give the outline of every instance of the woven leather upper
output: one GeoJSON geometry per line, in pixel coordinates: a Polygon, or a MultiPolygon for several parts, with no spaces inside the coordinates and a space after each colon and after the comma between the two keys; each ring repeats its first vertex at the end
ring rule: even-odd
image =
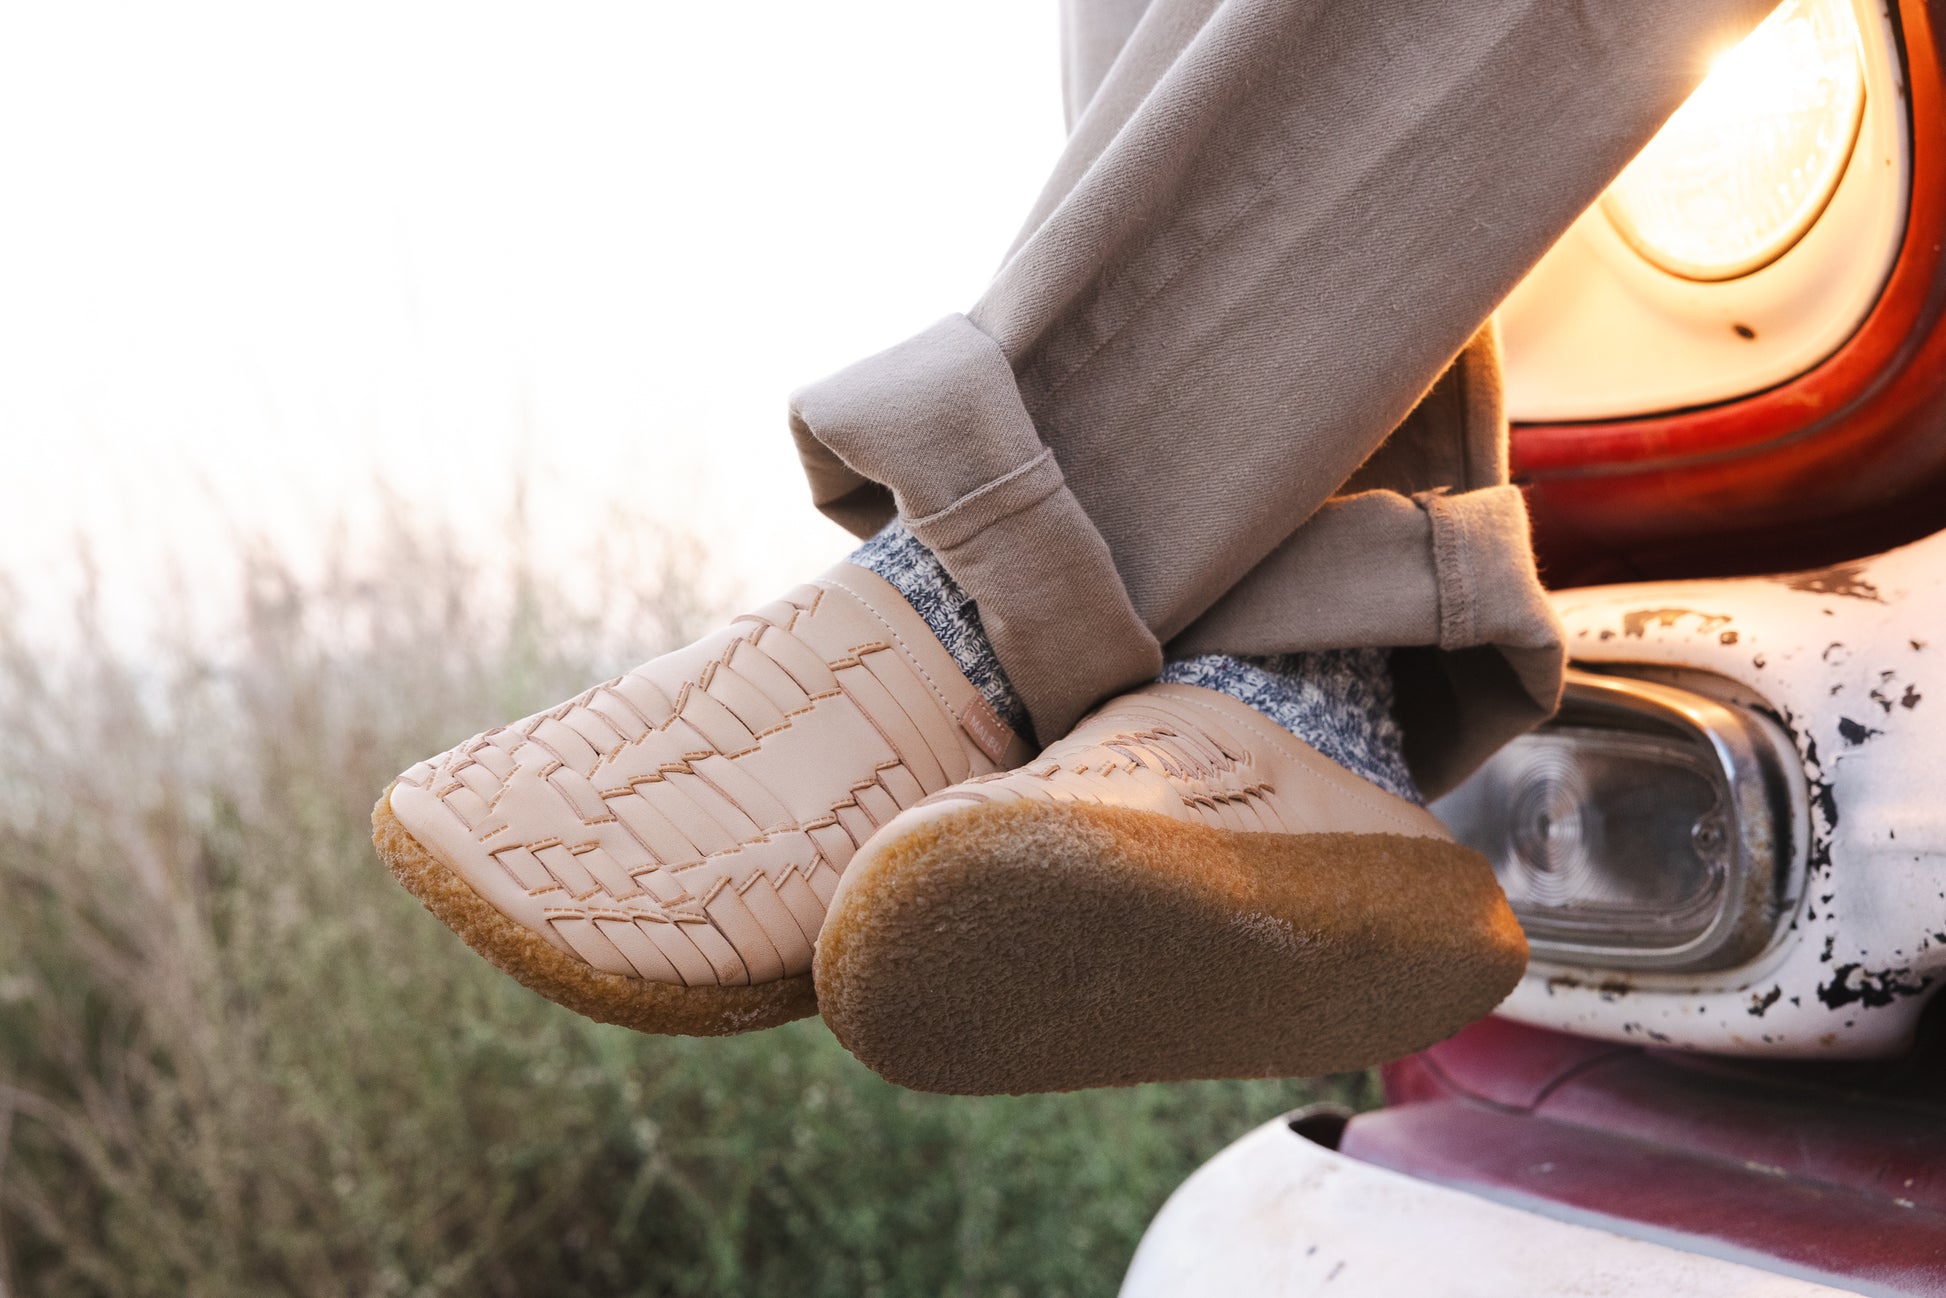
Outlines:
{"type": "Polygon", "coordinates": [[[972,803],[1011,799],[1088,802],[1138,809],[1231,831],[1386,833],[1447,838],[1449,833],[1432,814],[1337,765],[1250,707],[1226,695],[1197,686],[1153,684],[1114,699],[1083,719],[1071,734],[1016,770],[979,776],[933,796],[903,818],[888,835],[972,803]]]}
{"type": "Polygon", "coordinates": [[[757,983],[808,973],[813,945],[840,876],[860,845],[900,811],[951,785],[1019,763],[1028,750],[993,714],[910,607],[875,574],[842,565],[712,635],[596,686],[553,709],[482,734],[401,774],[391,794],[392,809],[409,833],[500,912],[601,971],[694,986],[757,983]]]}

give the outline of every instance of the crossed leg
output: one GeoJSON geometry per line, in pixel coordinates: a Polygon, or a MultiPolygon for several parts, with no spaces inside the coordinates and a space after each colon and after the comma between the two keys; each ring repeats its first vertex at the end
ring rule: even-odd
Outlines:
{"type": "Polygon", "coordinates": [[[1424,1045],[1490,1008],[1520,972],[1525,947],[1488,870],[1417,805],[1554,706],[1562,651],[1533,570],[1519,495],[1507,485],[1490,310],[1700,81],[1708,54],[1754,26],[1770,0],[1636,0],[1626,6],[1301,0],[1076,0],[1069,9],[1072,138],[990,290],[970,310],[795,395],[791,427],[820,508],[871,541],[849,562],[709,637],[408,770],[374,813],[381,853],[439,917],[527,985],[593,1016],[652,1031],[731,1032],[822,1010],[846,1044],[889,1077],[938,1090],[1019,1090],[1351,1067],[1424,1045]]]}

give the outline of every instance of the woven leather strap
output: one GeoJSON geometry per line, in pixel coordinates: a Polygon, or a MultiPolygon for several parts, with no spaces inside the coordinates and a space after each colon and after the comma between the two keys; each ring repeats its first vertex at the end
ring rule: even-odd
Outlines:
{"type": "Polygon", "coordinates": [[[1224,830],[1292,833],[1335,831],[1447,836],[1431,814],[1340,767],[1241,702],[1198,686],[1152,685],[1111,701],[1079,724],[1073,733],[1018,770],[977,777],[925,800],[928,807],[1012,799],[1065,802],[1081,801],[1142,809],[1224,830]]]}
{"type": "Polygon", "coordinates": [[[392,803],[409,829],[499,909],[602,971],[690,985],[735,985],[803,974],[841,872],[864,841],[900,811],[961,780],[994,771],[994,718],[909,608],[874,575],[846,565],[690,646],[592,688],[551,710],[477,737],[401,775],[392,803]]]}

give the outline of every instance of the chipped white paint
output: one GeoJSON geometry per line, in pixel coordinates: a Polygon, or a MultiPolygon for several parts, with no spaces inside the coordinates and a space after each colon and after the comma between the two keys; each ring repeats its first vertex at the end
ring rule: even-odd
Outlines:
{"type": "Polygon", "coordinates": [[[1821,1298],[1847,1291],[1583,1224],[1560,1220],[1350,1159],[1304,1139],[1279,1120],[1256,1129],[1203,1166],[1175,1192],[1147,1230],[1121,1288],[1121,1298],[1174,1298],[1204,1294],[1329,1294],[1350,1298],[1426,1294],[1457,1298],[1551,1298],[1566,1294],[1623,1298],[1821,1298]]]}
{"type": "Polygon", "coordinates": [[[1897,1054],[1908,1042],[1924,1003],[1946,978],[1946,712],[1946,533],[1872,559],[1817,572],[1776,577],[1650,583],[1561,592],[1554,598],[1577,666],[1642,675],[1770,711],[1789,732],[1802,760],[1810,811],[1810,858],[1795,916],[1769,950],[1740,968],[1715,974],[1653,975],[1537,964],[1499,1012],[1522,1021],[1590,1036],[1724,1053],[1864,1057],[1897,1054]]]}

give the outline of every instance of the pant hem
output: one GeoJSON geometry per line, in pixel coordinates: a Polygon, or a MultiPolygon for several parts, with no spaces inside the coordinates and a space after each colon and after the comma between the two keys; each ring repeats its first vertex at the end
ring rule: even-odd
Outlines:
{"type": "Polygon", "coordinates": [[[1135,610],[1104,539],[1067,484],[1062,468],[1035,429],[1000,347],[963,316],[950,316],[916,337],[801,390],[792,398],[792,429],[819,507],[841,525],[867,536],[897,513],[977,605],[988,639],[1043,742],[1061,737],[1093,703],[1156,675],[1162,663],[1161,646],[1135,610]]]}

